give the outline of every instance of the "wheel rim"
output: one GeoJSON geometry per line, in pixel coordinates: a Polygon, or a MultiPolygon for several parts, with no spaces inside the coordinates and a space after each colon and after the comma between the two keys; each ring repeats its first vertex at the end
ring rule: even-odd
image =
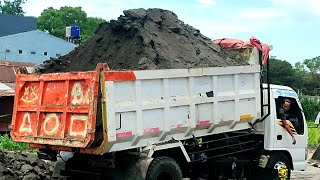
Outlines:
{"type": "Polygon", "coordinates": [[[277,169],[278,173],[279,180],[285,180],[287,179],[289,174],[289,170],[286,165],[286,164],[282,162],[279,162],[275,164],[274,169],[277,169]]]}

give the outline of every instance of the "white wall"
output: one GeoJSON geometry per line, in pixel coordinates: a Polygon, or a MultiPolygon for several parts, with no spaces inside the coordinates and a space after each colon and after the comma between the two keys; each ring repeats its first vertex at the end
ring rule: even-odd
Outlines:
{"type": "Polygon", "coordinates": [[[0,38],[0,60],[4,60],[22,62],[32,62],[40,65],[44,61],[50,59],[50,57],[56,57],[60,55],[65,55],[72,51],[77,45],[68,42],[64,40],[51,35],[39,30],[32,31],[6,36],[0,38]],[[47,55],[44,55],[46,51],[47,55]]]}

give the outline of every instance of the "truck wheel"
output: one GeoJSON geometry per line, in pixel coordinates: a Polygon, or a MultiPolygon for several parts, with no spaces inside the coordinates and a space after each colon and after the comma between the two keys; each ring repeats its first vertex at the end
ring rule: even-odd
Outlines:
{"type": "Polygon", "coordinates": [[[272,180],[290,180],[291,172],[290,165],[289,161],[287,157],[281,153],[282,154],[278,154],[277,160],[272,163],[271,166],[272,168],[270,169],[271,173],[272,180]]]}
{"type": "Polygon", "coordinates": [[[182,173],[180,168],[176,161],[171,158],[163,156],[161,157],[157,157],[153,159],[149,166],[147,171],[146,180],[181,180],[182,178],[182,173]]]}
{"type": "MultiPolygon", "coordinates": [[[[281,153],[278,153],[274,155],[274,157],[271,162],[269,162],[268,166],[269,167],[264,169],[262,175],[257,178],[257,179],[262,180],[290,180],[291,173],[290,164],[288,159],[285,155],[281,153]]],[[[256,178],[252,178],[255,180],[256,180],[256,178]]]]}
{"type": "Polygon", "coordinates": [[[272,180],[290,180],[291,170],[288,163],[283,161],[279,161],[274,165],[274,169],[271,169],[271,174],[272,180]]]}
{"type": "Polygon", "coordinates": [[[268,163],[267,168],[262,169],[258,170],[261,172],[256,175],[249,178],[249,180],[290,180],[291,172],[291,168],[290,162],[287,157],[283,154],[281,153],[277,153],[273,155],[268,163]]]}

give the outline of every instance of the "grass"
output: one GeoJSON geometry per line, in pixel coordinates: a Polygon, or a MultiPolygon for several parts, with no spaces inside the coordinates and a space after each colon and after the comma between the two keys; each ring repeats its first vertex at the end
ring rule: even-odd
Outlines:
{"type": "MultiPolygon", "coordinates": [[[[316,128],[312,128],[308,128],[308,144],[309,146],[313,146],[316,145],[316,128]]],[[[312,122],[308,121],[308,123],[307,121],[308,127],[311,126],[315,126],[314,122],[312,122]]],[[[318,127],[318,141],[320,144],[320,127],[318,127]]]]}
{"type": "Polygon", "coordinates": [[[27,150],[32,150],[34,149],[30,148],[28,144],[26,143],[15,142],[10,138],[8,134],[4,134],[6,135],[1,135],[0,138],[0,150],[6,151],[10,151],[27,150]]]}

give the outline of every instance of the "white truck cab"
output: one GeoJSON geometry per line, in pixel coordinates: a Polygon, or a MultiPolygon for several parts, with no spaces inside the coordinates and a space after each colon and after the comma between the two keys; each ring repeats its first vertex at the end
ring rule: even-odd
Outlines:
{"type": "MultiPolygon", "coordinates": [[[[270,151],[280,151],[288,155],[289,160],[292,160],[293,170],[305,170],[307,165],[306,159],[307,157],[306,153],[308,138],[308,130],[305,118],[302,107],[297,94],[292,88],[286,86],[274,85],[270,85],[270,114],[263,123],[264,127],[263,129],[264,133],[264,149],[270,151]],[[297,133],[296,138],[296,144],[292,144],[292,138],[288,132],[282,126],[277,123],[281,121],[277,115],[277,111],[281,104],[284,99],[289,99],[291,102],[290,114],[292,117],[291,121],[295,128],[297,133]]],[[[267,94],[267,91],[263,92],[267,94]]]]}

